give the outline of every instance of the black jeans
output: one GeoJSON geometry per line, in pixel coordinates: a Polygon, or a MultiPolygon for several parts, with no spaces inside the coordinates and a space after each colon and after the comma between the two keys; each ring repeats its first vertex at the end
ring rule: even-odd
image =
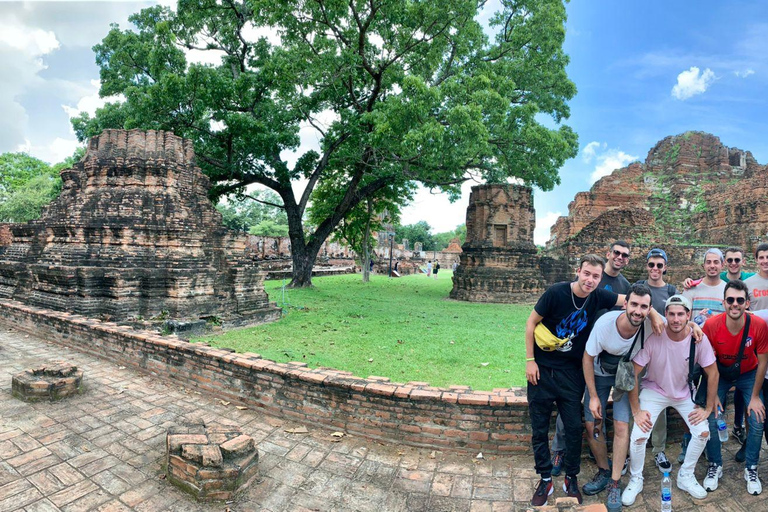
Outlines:
{"type": "Polygon", "coordinates": [[[532,446],[534,454],[536,472],[543,478],[550,478],[552,467],[549,446],[549,430],[553,404],[557,404],[557,409],[563,420],[565,431],[565,446],[564,467],[566,476],[576,476],[580,471],[580,463],[583,427],[581,414],[585,383],[582,368],[556,369],[539,364],[540,377],[537,386],[528,383],[527,392],[532,433],[532,446]]]}

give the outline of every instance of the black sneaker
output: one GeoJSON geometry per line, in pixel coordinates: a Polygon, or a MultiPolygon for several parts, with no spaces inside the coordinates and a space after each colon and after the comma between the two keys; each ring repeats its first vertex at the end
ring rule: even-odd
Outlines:
{"type": "Polygon", "coordinates": [[[746,432],[744,427],[734,427],[732,431],[733,436],[739,444],[744,445],[746,441],[746,432]]]}
{"type": "Polygon", "coordinates": [[[666,456],[664,452],[660,452],[655,455],[655,463],[660,472],[664,473],[665,472],[670,472],[672,467],[671,463],[666,456]]]}
{"type": "Polygon", "coordinates": [[[566,476],[564,480],[563,489],[567,497],[571,497],[576,498],[578,503],[582,505],[583,499],[582,495],[579,489],[577,478],[576,476],[566,476]]]}
{"type": "Polygon", "coordinates": [[[600,469],[599,467],[598,471],[590,482],[586,483],[583,487],[584,494],[589,495],[594,495],[599,493],[605,489],[611,482],[611,470],[607,469],[600,469]]]}
{"type": "Polygon", "coordinates": [[[547,504],[547,500],[549,495],[553,494],[553,483],[551,479],[547,481],[541,479],[538,484],[534,494],[531,500],[531,506],[543,506],[547,504]]]}
{"type": "Polygon", "coordinates": [[[564,451],[554,451],[551,461],[552,465],[551,476],[560,476],[564,460],[564,451]]]}

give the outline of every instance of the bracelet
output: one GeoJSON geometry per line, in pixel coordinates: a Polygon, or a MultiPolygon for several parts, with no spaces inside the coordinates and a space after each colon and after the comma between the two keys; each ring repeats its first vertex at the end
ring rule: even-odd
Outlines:
{"type": "Polygon", "coordinates": [[[526,358],[526,362],[528,362],[535,361],[535,357],[529,357],[531,358],[526,358]]]}

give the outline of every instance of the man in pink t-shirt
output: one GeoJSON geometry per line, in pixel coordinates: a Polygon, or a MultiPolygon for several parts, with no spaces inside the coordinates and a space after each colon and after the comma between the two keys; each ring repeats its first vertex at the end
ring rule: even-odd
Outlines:
{"type": "Polygon", "coordinates": [[[633,359],[636,376],[646,367],[647,372],[642,382],[642,391],[638,392],[638,385],[628,394],[635,423],[630,438],[630,480],[622,495],[622,503],[626,506],[632,505],[643,488],[643,470],[646,448],[650,432],[660,413],[668,407],[674,407],[689,426],[692,436],[685,458],[677,477],[677,486],[695,498],[702,499],[707,496],[706,490],[699,484],[694,475],[694,468],[709,439],[709,426],[706,420],[717,403],[716,383],[718,379],[715,354],[707,338],[695,345],[695,362],[702,367],[708,378],[707,408],[703,409],[693,403],[693,392],[688,382],[691,331],[688,323],[692,307],[690,301],[682,295],[674,295],[667,300],[665,305],[666,327],[661,335],[651,335],[633,359]]]}

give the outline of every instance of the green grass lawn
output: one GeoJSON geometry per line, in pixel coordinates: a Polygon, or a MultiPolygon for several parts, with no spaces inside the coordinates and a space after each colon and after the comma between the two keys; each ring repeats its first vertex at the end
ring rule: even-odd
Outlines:
{"type": "Polygon", "coordinates": [[[314,289],[282,290],[283,281],[268,281],[265,285],[271,299],[284,307],[284,318],[270,324],[233,330],[220,335],[194,339],[208,342],[215,346],[232,348],[239,352],[255,352],[278,362],[301,361],[312,367],[329,367],[350,371],[361,378],[373,375],[388,377],[394,382],[425,381],[435,386],[468,385],[477,390],[524,385],[525,360],[524,336],[525,322],[533,305],[477,304],[447,299],[452,284],[450,271],[440,273],[438,280],[416,275],[395,279],[373,274],[370,283],[362,283],[360,275],[347,275],[313,278],[314,289]]]}

